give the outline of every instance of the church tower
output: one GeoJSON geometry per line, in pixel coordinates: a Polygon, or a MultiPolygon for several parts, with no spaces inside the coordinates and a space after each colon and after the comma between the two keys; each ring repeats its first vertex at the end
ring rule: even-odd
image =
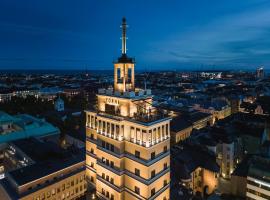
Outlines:
{"type": "Polygon", "coordinates": [[[152,97],[151,90],[144,90],[135,88],[135,79],[134,70],[135,64],[134,59],[127,56],[126,49],[126,30],[127,26],[125,17],[122,21],[122,54],[114,64],[114,88],[104,89],[99,89],[97,96],[98,101],[97,110],[86,110],[86,175],[88,182],[88,186],[96,189],[96,195],[102,199],[115,200],[146,200],[151,199],[168,200],[170,191],[170,118],[166,116],[159,110],[152,106],[152,97]]]}

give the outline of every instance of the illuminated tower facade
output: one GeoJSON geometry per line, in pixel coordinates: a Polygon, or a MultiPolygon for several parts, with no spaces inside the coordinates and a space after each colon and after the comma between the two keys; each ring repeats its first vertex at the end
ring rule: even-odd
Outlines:
{"type": "Polygon", "coordinates": [[[152,99],[151,90],[143,90],[135,88],[134,59],[127,56],[126,51],[126,30],[127,26],[125,18],[122,19],[122,54],[114,64],[114,88],[108,89],[99,89],[97,96],[98,101],[97,110],[94,111],[86,110],[86,174],[89,185],[96,188],[96,193],[100,198],[108,199],[125,200],[140,199],[144,200],[152,199],[169,200],[170,168],[170,118],[165,116],[159,110],[152,106],[152,99]]]}

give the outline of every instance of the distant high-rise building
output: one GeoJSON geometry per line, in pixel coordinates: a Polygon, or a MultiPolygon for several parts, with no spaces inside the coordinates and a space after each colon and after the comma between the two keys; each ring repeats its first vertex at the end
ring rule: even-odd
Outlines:
{"type": "Polygon", "coordinates": [[[264,78],[264,68],[263,67],[259,67],[258,69],[257,67],[256,74],[256,78],[260,79],[263,78],[264,78]]]}
{"type": "Polygon", "coordinates": [[[94,111],[86,110],[86,134],[87,138],[86,143],[86,174],[89,184],[96,188],[96,194],[103,199],[115,199],[119,200],[130,199],[157,199],[168,200],[170,191],[170,122],[170,118],[165,116],[152,106],[152,99],[151,90],[147,90],[135,89],[135,77],[134,73],[135,61],[126,55],[126,21],[123,17],[122,26],[122,54],[114,64],[114,88],[106,89],[100,89],[97,96],[98,100],[97,110],[94,111]]]}

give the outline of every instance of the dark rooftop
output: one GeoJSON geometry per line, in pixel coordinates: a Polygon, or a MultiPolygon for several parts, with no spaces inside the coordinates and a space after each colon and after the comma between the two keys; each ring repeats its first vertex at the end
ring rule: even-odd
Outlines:
{"type": "Polygon", "coordinates": [[[175,175],[177,176],[181,179],[185,179],[190,178],[190,173],[192,172],[199,167],[209,170],[209,171],[218,172],[220,168],[216,162],[216,159],[214,154],[213,154],[205,148],[199,145],[188,144],[184,144],[183,148],[176,151],[172,153],[174,155],[172,155],[174,162],[174,166],[173,166],[175,175]]]}
{"type": "Polygon", "coordinates": [[[119,56],[117,63],[135,63],[135,59],[133,58],[128,57],[126,54],[122,54],[120,58],[119,56]]]}
{"type": "Polygon", "coordinates": [[[22,185],[60,170],[85,160],[85,149],[80,149],[73,147],[66,149],[61,149],[57,144],[50,142],[42,142],[34,138],[25,139],[14,142],[15,145],[36,162],[31,165],[9,172],[10,175],[15,181],[18,185],[22,185]]]}
{"type": "Polygon", "coordinates": [[[236,167],[236,168],[232,174],[234,176],[247,177],[248,171],[250,164],[251,160],[251,156],[248,156],[242,160],[241,163],[239,163],[236,167]]]}
{"type": "Polygon", "coordinates": [[[171,126],[171,130],[175,132],[182,130],[191,126],[193,126],[193,124],[210,116],[211,116],[211,114],[199,112],[195,111],[196,112],[188,112],[184,113],[184,112],[179,113],[179,116],[176,117],[172,119],[171,126]]]}

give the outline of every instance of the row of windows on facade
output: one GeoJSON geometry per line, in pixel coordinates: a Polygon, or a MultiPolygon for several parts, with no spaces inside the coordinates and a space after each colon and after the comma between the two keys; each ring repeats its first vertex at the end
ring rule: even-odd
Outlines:
{"type": "Polygon", "coordinates": [[[270,191],[270,183],[269,186],[263,185],[255,182],[251,180],[247,180],[247,184],[249,184],[263,189],[267,191],[270,191]]]}
{"type": "MultiPolygon", "coordinates": [[[[102,148],[109,150],[113,152],[114,152],[115,149],[113,144],[111,144],[102,140],[101,144],[102,148]]],[[[135,156],[136,158],[140,158],[140,154],[141,154],[139,151],[135,150],[135,156]]],[[[152,152],[151,155],[151,159],[154,159],[156,157],[156,153],[154,152],[152,152]]],[[[166,145],[165,147],[164,145],[163,150],[164,153],[168,151],[168,147],[166,145]]],[[[95,149],[91,148],[91,153],[94,154],[94,150],[95,149]]]]}
{"type": "MultiPolygon", "coordinates": [[[[66,183],[66,185],[67,187],[74,186],[74,184],[78,184],[78,183],[83,181],[84,179],[85,181],[85,175],[81,175],[83,176],[80,176],[80,178],[76,178],[76,179],[66,183]]],[[[46,184],[50,183],[50,181],[54,181],[57,180],[58,177],[55,177],[51,180],[47,180],[43,183],[46,184]]],[[[43,184],[38,183],[36,186],[39,187],[43,184]]],[[[32,186],[28,188],[28,190],[32,190],[33,188],[32,186]]],[[[64,174],[61,174],[60,177],[64,176],[64,174]]],[[[65,187],[65,184],[63,184],[63,187],[65,187]]]]}
{"type": "MultiPolygon", "coordinates": [[[[111,166],[109,167],[114,168],[114,161],[109,161],[111,160],[104,158],[106,157],[102,157],[101,160],[102,162],[108,166],[111,166]]],[[[140,153],[139,151],[135,151],[135,156],[136,158],[140,158],[140,153]]],[[[151,160],[155,159],[156,155],[155,152],[152,152],[151,155],[151,160]]],[[[164,153],[167,152],[167,146],[164,146],[164,153]]],[[[95,163],[91,162],[91,167],[94,168],[94,164],[95,163]]],[[[166,169],[167,167],[167,162],[166,164],[166,169]]],[[[90,150],[93,152],[93,149],[90,150]]],[[[164,165],[165,167],[165,164],[164,165]]]]}
{"type": "MultiPolygon", "coordinates": [[[[102,143],[102,148],[106,149],[110,151],[115,152],[115,147],[114,145],[104,141],[100,142],[102,143]]],[[[135,150],[135,154],[134,154],[136,158],[141,158],[140,155],[140,151],[135,150]]],[[[151,160],[155,159],[156,155],[155,151],[154,153],[153,151],[151,154],[151,160]]],[[[168,150],[168,148],[166,144],[163,148],[163,153],[166,153],[168,150]]],[[[93,148],[92,147],[90,151],[93,155],[95,153],[93,148]]]]}
{"type": "Polygon", "coordinates": [[[114,200],[114,195],[109,193],[109,191],[105,191],[102,187],[102,192],[101,190],[102,195],[107,196],[105,197],[111,200],[114,200]]]}
{"type": "MultiPolygon", "coordinates": [[[[41,195],[36,197],[35,200],[43,200],[51,198],[54,198],[52,197],[58,194],[60,194],[62,195],[57,198],[63,200],[66,198],[71,198],[73,196],[86,190],[86,184],[83,185],[78,186],[80,187],[76,187],[76,188],[66,192],[64,192],[65,188],[64,190],[63,187],[61,191],[61,187],[58,187],[56,190],[55,188],[51,190],[46,193],[41,194],[41,195]]],[[[56,199],[55,197],[54,199],[56,199]]]]}
{"type": "MultiPolygon", "coordinates": [[[[139,195],[140,195],[140,188],[137,186],[134,187],[134,192],[139,195]]],[[[153,188],[151,190],[151,196],[154,196],[156,194],[156,190],[157,189],[153,188]]],[[[163,187],[167,186],[168,185],[168,181],[166,180],[164,180],[163,183],[163,187]]]]}
{"type": "MultiPolygon", "coordinates": [[[[135,168],[135,175],[140,177],[140,169],[135,168]]],[[[151,178],[154,178],[156,175],[156,170],[152,170],[151,173],[151,178]]],[[[163,170],[166,170],[168,168],[168,164],[166,163],[164,163],[163,166],[163,170]]]]}
{"type": "MultiPolygon", "coordinates": [[[[106,190],[102,188],[102,192],[101,190],[102,195],[106,196],[106,197],[111,199],[109,200],[114,200],[114,195],[109,193],[108,191],[104,191],[106,190]]],[[[134,186],[134,192],[139,195],[140,195],[140,188],[136,186],[134,186]]],[[[151,190],[151,196],[154,196],[156,194],[156,190],[157,189],[153,188],[151,190]]],[[[163,185],[163,187],[167,186],[168,184],[167,180],[164,180],[163,185]]],[[[165,200],[168,198],[164,197],[163,199],[165,200]]]]}
{"type": "MultiPolygon", "coordinates": [[[[106,174],[106,179],[105,178],[105,173],[102,173],[102,178],[114,184],[114,180],[113,178],[109,178],[108,174],[107,176],[106,174]]],[[[113,161],[109,162],[109,161],[107,158],[105,163],[105,158],[101,159],[103,160],[105,164],[113,168],[114,168],[114,163],[113,161]]],[[[140,177],[140,170],[136,168],[135,167],[134,173],[135,175],[140,177]]],[[[151,178],[154,178],[156,176],[156,172],[157,171],[153,170],[151,172],[151,178]]],[[[163,168],[163,170],[166,170],[168,168],[168,164],[166,163],[164,163],[163,168]]],[[[91,163],[91,167],[93,168],[94,167],[94,163],[91,163]]]]}
{"type": "MultiPolygon", "coordinates": [[[[253,190],[254,189],[247,188],[247,193],[250,193],[258,197],[260,197],[266,199],[270,199],[270,195],[265,194],[261,192],[253,190]]],[[[248,197],[247,199],[249,199],[248,197]]]]}

